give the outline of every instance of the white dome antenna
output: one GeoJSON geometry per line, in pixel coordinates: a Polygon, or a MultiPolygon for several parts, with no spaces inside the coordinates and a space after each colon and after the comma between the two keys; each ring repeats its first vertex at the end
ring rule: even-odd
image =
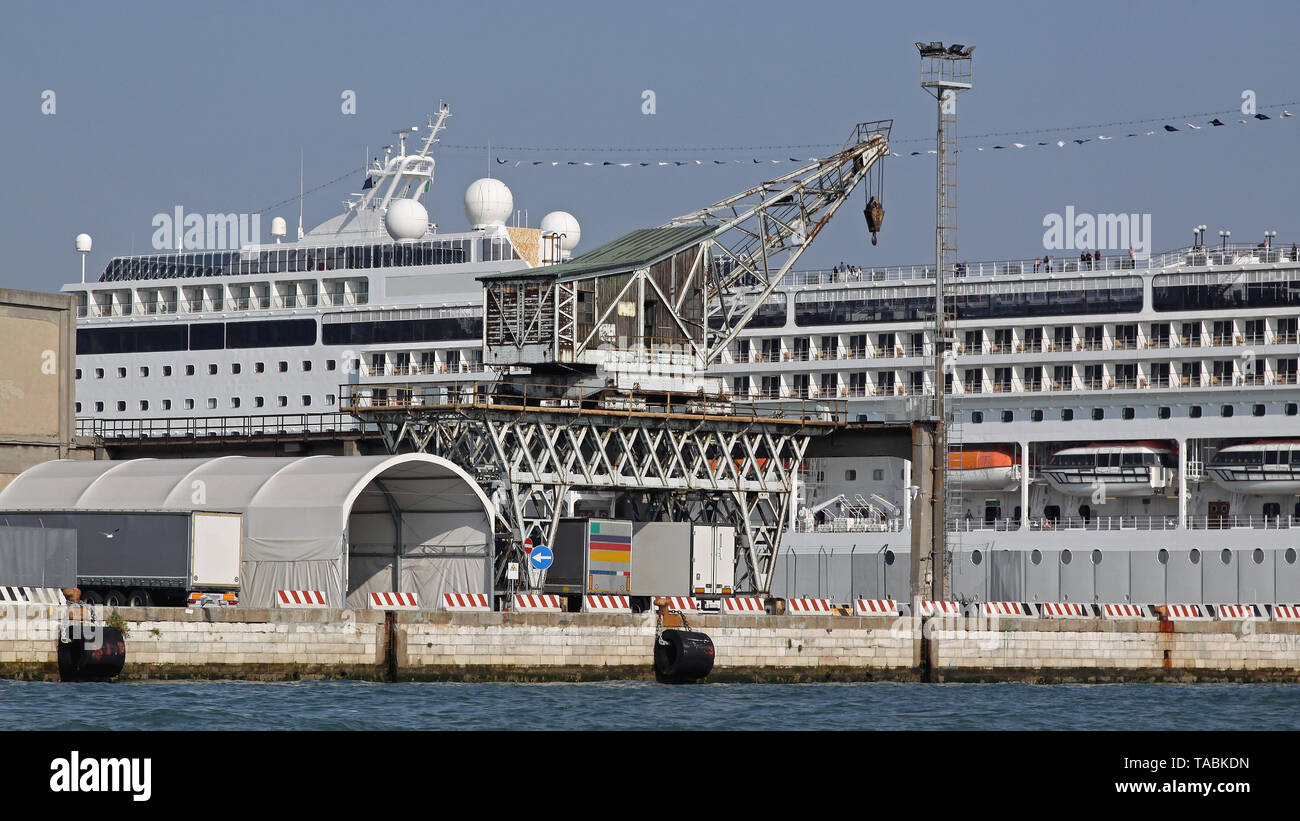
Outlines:
{"type": "Polygon", "coordinates": [[[494,226],[505,226],[505,221],[513,213],[513,197],[509,188],[499,180],[491,178],[481,178],[472,183],[466,190],[464,204],[466,218],[474,230],[494,226]]]}
{"type": "Polygon", "coordinates": [[[87,255],[92,251],[92,237],[86,233],[80,233],[75,238],[74,242],[76,251],[82,256],[82,273],[81,280],[84,285],[85,282],[85,263],[87,255]]]}
{"type": "Polygon", "coordinates": [[[275,238],[277,245],[287,234],[287,225],[286,220],[282,217],[277,216],[272,219],[271,226],[271,234],[275,238]]]}
{"type": "Polygon", "coordinates": [[[429,220],[427,211],[421,203],[413,199],[394,199],[389,205],[383,221],[386,229],[393,239],[399,242],[413,241],[422,237],[429,230],[429,220]]]}
{"type": "Polygon", "coordinates": [[[581,229],[578,220],[570,213],[563,211],[553,211],[543,216],[540,226],[543,235],[558,234],[561,259],[569,259],[579,243],[581,238],[581,229]]]}

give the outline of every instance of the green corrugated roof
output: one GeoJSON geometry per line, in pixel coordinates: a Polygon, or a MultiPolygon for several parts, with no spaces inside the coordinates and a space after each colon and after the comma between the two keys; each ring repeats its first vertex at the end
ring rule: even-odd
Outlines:
{"type": "Polygon", "coordinates": [[[606,271],[630,270],[644,267],[659,259],[688,247],[713,234],[715,229],[707,226],[641,229],[634,231],[565,263],[538,268],[487,275],[478,279],[515,278],[540,276],[565,278],[600,273],[606,271]]]}

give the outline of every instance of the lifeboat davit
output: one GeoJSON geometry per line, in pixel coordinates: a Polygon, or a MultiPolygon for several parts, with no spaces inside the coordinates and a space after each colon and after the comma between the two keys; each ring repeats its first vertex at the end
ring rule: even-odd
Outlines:
{"type": "Polygon", "coordinates": [[[948,469],[955,481],[959,481],[963,489],[986,491],[1005,491],[1019,488],[1021,477],[1021,468],[1016,462],[1013,446],[994,446],[948,451],[948,469]]]}
{"type": "Polygon", "coordinates": [[[1205,468],[1214,482],[1229,492],[1260,495],[1287,494],[1300,494],[1300,440],[1262,441],[1229,446],[1220,449],[1205,468]]]}
{"type": "Polygon", "coordinates": [[[1049,484],[1062,493],[1077,496],[1093,496],[1099,493],[1106,497],[1151,496],[1174,491],[1177,486],[1177,456],[1172,446],[1157,442],[1136,442],[1132,443],[1098,443],[1062,449],[1051,456],[1043,472],[1049,484]]]}

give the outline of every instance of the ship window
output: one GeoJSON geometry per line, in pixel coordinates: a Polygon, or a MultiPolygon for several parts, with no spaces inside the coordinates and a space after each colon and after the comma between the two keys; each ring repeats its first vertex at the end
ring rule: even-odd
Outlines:
{"type": "Polygon", "coordinates": [[[1264,416],[1266,413],[1266,409],[1264,404],[1255,404],[1252,409],[1252,415],[1258,417],[1264,416]]]}
{"type": "Polygon", "coordinates": [[[1043,410],[1039,409],[1035,409],[1031,411],[1031,421],[1036,422],[1042,422],[1044,418],[1044,414],[1043,410]]]}
{"type": "Polygon", "coordinates": [[[279,372],[288,372],[288,365],[287,361],[280,361],[278,364],[278,368],[279,372]]]}
{"type": "Polygon", "coordinates": [[[219,350],[225,348],[225,333],[226,327],[224,323],[207,323],[203,324],[196,324],[189,326],[189,350],[219,350]]]}
{"type": "Polygon", "coordinates": [[[172,365],[163,365],[162,376],[168,377],[172,375],[172,365]]]}
{"type": "Polygon", "coordinates": [[[126,411],[126,405],[125,401],[119,401],[116,403],[117,411],[122,412],[126,411]]]}
{"type": "Polygon", "coordinates": [[[1167,406],[1162,406],[1158,408],[1158,418],[1163,419],[1167,419],[1171,418],[1171,408],[1167,406]]]}
{"type": "Polygon", "coordinates": [[[1221,417],[1232,417],[1234,410],[1234,406],[1230,405],[1223,405],[1221,408],[1221,417]]]}
{"type": "Polygon", "coordinates": [[[847,470],[845,473],[845,481],[856,481],[856,470],[847,470]]]}
{"type": "Polygon", "coordinates": [[[1162,548],[1158,551],[1157,558],[1160,564],[1165,565],[1168,563],[1169,556],[1168,549],[1162,548]]]}
{"type": "Polygon", "coordinates": [[[166,399],[162,400],[162,410],[171,410],[172,402],[170,399],[166,399]]]}
{"type": "Polygon", "coordinates": [[[277,397],[277,405],[281,407],[287,406],[287,396],[281,395],[277,397]]]}
{"type": "Polygon", "coordinates": [[[1094,549],[1091,554],[1091,560],[1094,565],[1099,565],[1102,563],[1103,553],[1098,549],[1094,549]]]}
{"type": "Polygon", "coordinates": [[[982,563],[982,552],[978,549],[972,550],[971,559],[972,563],[977,566],[982,563]]]}
{"type": "Polygon", "coordinates": [[[1044,509],[1044,518],[1049,522],[1054,523],[1058,521],[1060,517],[1060,509],[1059,505],[1047,505],[1044,509]]]}
{"type": "Polygon", "coordinates": [[[126,378],[126,367],[119,367],[117,370],[117,376],[120,378],[126,378]]]}
{"type": "Polygon", "coordinates": [[[231,408],[239,408],[241,404],[241,399],[238,397],[231,397],[231,408]]]}
{"type": "Polygon", "coordinates": [[[1032,564],[1037,565],[1041,564],[1042,558],[1042,552],[1038,549],[1033,549],[1031,552],[1030,557],[1032,564]]]}
{"type": "Polygon", "coordinates": [[[1267,451],[1264,455],[1264,464],[1271,464],[1273,465],[1278,464],[1279,458],[1279,451],[1267,451]]]}
{"type": "Polygon", "coordinates": [[[207,407],[210,409],[216,409],[217,405],[217,400],[214,398],[208,398],[207,403],[207,407]]]}
{"type": "Polygon", "coordinates": [[[191,364],[186,364],[186,376],[194,375],[195,371],[195,366],[191,364]]]}
{"type": "Polygon", "coordinates": [[[264,397],[260,396],[256,396],[254,400],[255,407],[260,408],[264,407],[264,397]]]}
{"type": "Polygon", "coordinates": [[[218,372],[218,366],[214,363],[210,363],[208,369],[209,375],[216,375],[218,372]]]}
{"type": "Polygon", "coordinates": [[[1060,554],[1060,558],[1061,564],[1065,565],[1069,565],[1071,563],[1072,557],[1071,551],[1067,548],[1062,550],[1060,554]]]}
{"type": "Polygon", "coordinates": [[[336,396],[332,394],[325,394],[325,404],[332,406],[336,404],[336,396]]]}
{"type": "Polygon", "coordinates": [[[974,411],[971,415],[971,419],[972,423],[978,424],[983,422],[983,411],[974,411]]]}
{"type": "Polygon", "coordinates": [[[240,374],[243,366],[239,363],[231,363],[231,374],[240,374]]]}
{"type": "Polygon", "coordinates": [[[1122,419],[1127,420],[1131,420],[1135,418],[1135,409],[1132,407],[1126,407],[1122,409],[1122,419]]]}
{"type": "Polygon", "coordinates": [[[1195,565],[1199,564],[1201,556],[1199,549],[1194,548],[1189,551],[1188,557],[1191,564],[1195,565]]]}
{"type": "Polygon", "coordinates": [[[332,371],[336,370],[337,365],[336,360],[332,359],[328,359],[326,362],[327,370],[332,371]]]}
{"type": "Polygon", "coordinates": [[[191,398],[187,398],[185,401],[185,409],[189,410],[194,408],[194,400],[191,398]]]}
{"type": "Polygon", "coordinates": [[[1263,516],[1270,518],[1276,518],[1280,517],[1280,503],[1265,503],[1263,506],[1263,516]]]}
{"type": "Polygon", "coordinates": [[[100,379],[104,378],[104,368],[95,368],[95,374],[96,378],[100,379]]]}
{"type": "Polygon", "coordinates": [[[1188,407],[1188,416],[1191,418],[1201,418],[1202,414],[1202,410],[1201,406],[1194,406],[1196,405],[1188,407]]]}
{"type": "Polygon", "coordinates": [[[139,400],[139,409],[142,411],[147,411],[149,408],[149,404],[148,400],[139,400]]]}
{"type": "Polygon", "coordinates": [[[1222,564],[1227,565],[1231,563],[1232,557],[1232,553],[1230,549],[1225,548],[1221,552],[1221,560],[1222,564]]]}
{"type": "Polygon", "coordinates": [[[1072,421],[1074,418],[1074,409],[1062,409],[1061,413],[1061,417],[1062,421],[1072,421]]]}
{"type": "Polygon", "coordinates": [[[312,370],[312,362],[309,360],[303,360],[302,363],[302,369],[304,372],[312,370]]]}
{"type": "Polygon", "coordinates": [[[1105,416],[1105,412],[1103,408],[1093,408],[1092,411],[1091,416],[1094,421],[1098,421],[1103,420],[1105,416]]]}
{"type": "Polygon", "coordinates": [[[226,324],[226,347],[232,349],[242,349],[268,347],[298,347],[315,345],[317,340],[316,319],[293,319],[285,320],[231,322],[226,324]]]}
{"type": "Polygon", "coordinates": [[[302,406],[306,407],[311,405],[311,395],[301,395],[301,402],[302,406]]]}
{"type": "Polygon", "coordinates": [[[76,402],[75,405],[75,411],[76,413],[80,413],[82,409],[82,405],[80,402],[76,402]]]}
{"type": "Polygon", "coordinates": [[[1285,415],[1292,416],[1297,415],[1298,410],[1300,410],[1300,406],[1296,403],[1286,403],[1284,410],[1285,415]]]}
{"type": "Polygon", "coordinates": [[[82,377],[82,371],[79,367],[75,371],[75,379],[79,381],[82,377]]]}
{"type": "Polygon", "coordinates": [[[264,373],[265,369],[265,363],[261,362],[255,362],[255,373],[264,373]]]}
{"type": "Polygon", "coordinates": [[[873,481],[883,481],[883,469],[877,469],[873,471],[873,481]]]}
{"type": "Polygon", "coordinates": [[[94,403],[96,412],[102,412],[104,408],[104,405],[102,401],[98,401],[94,403]]]}
{"type": "MultiPolygon", "coordinates": [[[[1284,555],[1285,561],[1289,564],[1295,564],[1297,556],[1297,551],[1293,548],[1288,548],[1284,555]]],[[[1297,514],[1300,515],[1300,504],[1297,504],[1297,514]]]]}
{"type": "Polygon", "coordinates": [[[1001,421],[1004,423],[1008,423],[1013,422],[1014,418],[1014,412],[1010,410],[1004,410],[1001,414],[1001,421]]]}

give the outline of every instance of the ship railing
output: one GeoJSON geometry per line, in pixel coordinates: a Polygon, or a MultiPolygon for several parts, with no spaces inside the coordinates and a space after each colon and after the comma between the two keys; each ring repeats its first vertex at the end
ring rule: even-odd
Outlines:
{"type": "Polygon", "coordinates": [[[1236,515],[1220,516],[1202,515],[1188,516],[1186,521],[1189,529],[1201,530],[1232,529],[1254,529],[1267,530],[1288,529],[1300,527],[1300,517],[1293,516],[1252,514],[1250,515],[1236,515]]]}
{"type": "Polygon", "coordinates": [[[802,520],[796,520],[795,532],[802,533],[864,533],[868,532],[883,533],[895,533],[900,532],[904,529],[902,520],[897,518],[883,520],[851,517],[836,517],[820,523],[814,522],[810,524],[802,520]]]}
{"type": "Polygon", "coordinates": [[[1136,530],[1177,530],[1178,519],[1176,515],[1158,515],[1122,516],[1063,517],[1032,517],[1029,521],[1029,529],[1035,531],[1072,530],[1103,531],[1136,530]]]}
{"type": "Polygon", "coordinates": [[[248,437],[307,434],[324,434],[378,430],[374,425],[364,424],[349,413],[316,413],[172,418],[131,418],[121,419],[81,418],[76,420],[77,435],[107,439],[146,439],[197,438],[223,436],[244,436],[248,437]]]}

